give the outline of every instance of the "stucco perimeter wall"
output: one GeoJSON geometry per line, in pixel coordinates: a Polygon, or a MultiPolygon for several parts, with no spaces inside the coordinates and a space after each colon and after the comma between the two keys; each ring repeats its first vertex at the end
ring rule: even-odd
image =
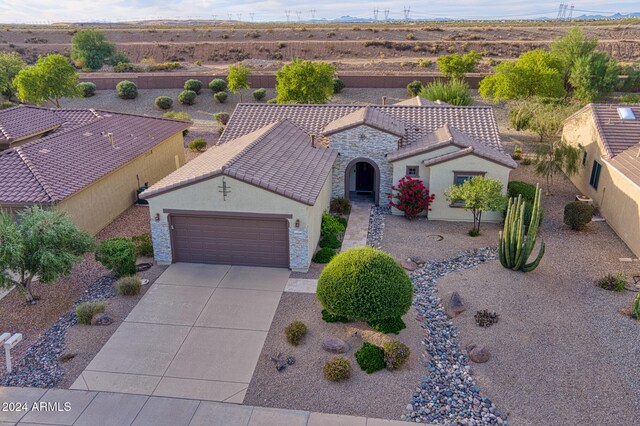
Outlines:
{"type": "Polygon", "coordinates": [[[137,174],[141,186],[145,182],[153,184],[176,170],[176,155],[180,166],[185,165],[184,156],[183,137],[181,132],[172,136],[145,153],[58,204],[58,208],[67,212],[78,227],[94,235],[114,220],[129,207],[136,202],[136,191],[138,187],[137,174]]]}
{"type": "Polygon", "coordinates": [[[345,171],[350,162],[357,158],[366,158],[376,163],[380,172],[380,180],[379,199],[381,205],[386,204],[386,195],[391,192],[393,173],[392,167],[385,155],[394,151],[398,148],[399,137],[364,125],[359,126],[339,132],[328,137],[330,147],[338,151],[339,155],[333,167],[332,182],[332,197],[345,197],[345,171]]]}
{"type": "Polygon", "coordinates": [[[164,265],[172,262],[167,216],[163,209],[272,214],[290,214],[294,217],[289,219],[290,256],[291,268],[295,270],[303,270],[307,269],[319,238],[322,211],[328,208],[331,180],[328,178],[315,206],[310,206],[226,176],[220,176],[149,198],[152,234],[155,251],[164,254],[160,257],[156,256],[156,261],[164,265]],[[220,189],[224,178],[229,191],[225,201],[220,189]],[[300,221],[300,228],[295,228],[296,219],[300,221]],[[156,213],[160,218],[159,222],[154,220],[156,213]]]}
{"type": "Polygon", "coordinates": [[[579,173],[569,178],[581,193],[590,197],[610,226],[628,246],[636,256],[640,257],[640,193],[640,188],[605,160],[601,159],[603,148],[590,113],[586,111],[575,115],[566,122],[563,131],[563,136],[566,142],[576,146],[581,145],[588,155],[584,166],[580,166],[579,173]],[[597,191],[589,183],[590,176],[594,160],[599,161],[602,166],[597,191]]]}

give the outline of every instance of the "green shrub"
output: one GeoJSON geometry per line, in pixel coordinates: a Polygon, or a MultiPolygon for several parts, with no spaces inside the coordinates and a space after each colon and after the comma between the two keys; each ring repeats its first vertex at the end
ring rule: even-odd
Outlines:
{"type": "Polygon", "coordinates": [[[322,309],[321,313],[322,317],[323,320],[328,323],[333,323],[338,322],[347,323],[352,321],[348,318],[343,316],[333,314],[325,309],[322,309]]]}
{"type": "Polygon", "coordinates": [[[351,366],[349,360],[341,356],[336,356],[326,362],[323,369],[324,376],[328,380],[336,382],[342,381],[348,379],[350,376],[351,366]]]}
{"type": "Polygon", "coordinates": [[[317,296],[323,307],[331,313],[353,319],[368,321],[402,317],[409,309],[413,300],[413,286],[409,277],[395,259],[385,252],[369,247],[358,247],[338,254],[323,270],[318,281],[317,296]]]}
{"type": "Polygon", "coordinates": [[[277,98],[272,98],[266,101],[268,102],[266,103],[271,104],[276,104],[278,103],[277,98]]]}
{"type": "Polygon", "coordinates": [[[127,63],[119,63],[113,67],[113,71],[117,73],[132,72],[143,72],[144,68],[138,65],[127,63]]]}
{"type": "Polygon", "coordinates": [[[423,89],[423,85],[420,81],[416,80],[414,80],[406,86],[406,90],[408,94],[412,97],[418,96],[418,95],[421,91],[423,89]]]}
{"type": "Polygon", "coordinates": [[[171,97],[167,96],[159,96],[154,100],[154,105],[158,108],[163,110],[167,110],[171,108],[173,104],[173,100],[171,97]]]}
{"type": "Polygon", "coordinates": [[[466,106],[471,105],[473,101],[468,89],[470,88],[467,83],[462,80],[451,79],[453,80],[445,81],[438,80],[428,84],[420,91],[419,95],[424,98],[434,101],[440,100],[454,106],[466,106]]]}
{"type": "Polygon", "coordinates": [[[131,238],[136,247],[136,252],[138,256],[153,257],[154,253],[153,249],[153,245],[150,233],[145,233],[137,236],[134,236],[131,238]]]}
{"type": "Polygon", "coordinates": [[[228,96],[227,92],[221,91],[214,94],[214,98],[220,103],[225,103],[228,97],[228,96]]]}
{"type": "Polygon", "coordinates": [[[609,274],[598,280],[597,285],[601,288],[612,291],[620,292],[625,289],[626,281],[626,277],[623,273],[619,273],[614,276],[614,275],[609,274]]]}
{"type": "Polygon", "coordinates": [[[321,231],[321,236],[325,237],[330,236],[336,236],[340,234],[345,231],[345,227],[343,223],[338,219],[338,217],[327,212],[324,212],[322,216],[321,231]]]}
{"type": "Polygon", "coordinates": [[[253,96],[256,101],[258,101],[263,100],[266,96],[266,89],[262,88],[260,88],[253,91],[253,96]]]}
{"type": "Polygon", "coordinates": [[[193,105],[195,102],[197,96],[196,92],[195,92],[191,90],[183,90],[178,96],[178,100],[181,104],[188,105],[193,105]]]}
{"type": "Polygon", "coordinates": [[[528,166],[532,164],[532,160],[528,157],[524,157],[521,162],[521,165],[528,166]]]}
{"type": "Polygon", "coordinates": [[[348,223],[346,218],[342,216],[335,216],[336,218],[345,228],[346,229],[348,223]]]}
{"type": "Polygon", "coordinates": [[[190,114],[183,112],[170,111],[163,114],[163,118],[174,119],[187,121],[191,121],[191,117],[190,114]]]}
{"type": "Polygon", "coordinates": [[[294,321],[286,327],[284,331],[288,342],[294,346],[298,346],[303,338],[307,332],[307,326],[303,323],[299,321],[294,321]]]}
{"type": "Polygon", "coordinates": [[[116,89],[119,97],[123,99],[134,99],[138,96],[137,88],[136,84],[130,81],[124,80],[117,84],[116,89]]]}
{"type": "Polygon", "coordinates": [[[518,131],[521,131],[529,128],[529,124],[533,118],[533,111],[531,107],[527,104],[523,104],[511,108],[509,111],[509,122],[512,128],[518,131]]]}
{"type": "Polygon", "coordinates": [[[401,342],[396,340],[392,340],[383,344],[384,356],[385,365],[388,370],[394,370],[400,367],[408,361],[410,354],[410,349],[406,345],[401,342]]]}
{"type": "Polygon", "coordinates": [[[345,85],[343,81],[342,80],[338,78],[334,78],[333,81],[333,93],[335,94],[339,93],[344,89],[345,85]]]}
{"type": "Polygon", "coordinates": [[[180,62],[163,62],[165,63],[152,64],[147,66],[147,72],[166,71],[185,68],[184,67],[180,62]]]}
{"type": "Polygon", "coordinates": [[[120,51],[119,51],[112,55],[110,59],[109,58],[109,63],[114,66],[116,66],[122,64],[127,64],[131,61],[130,60],[126,55],[126,54],[120,51]]]}
{"type": "Polygon", "coordinates": [[[94,96],[96,91],[96,86],[94,83],[90,82],[82,82],[77,85],[80,94],[83,98],[94,96]]]}
{"type": "Polygon", "coordinates": [[[513,159],[517,161],[522,159],[522,148],[520,147],[516,147],[515,149],[514,147],[514,152],[512,156],[513,159]]]}
{"type": "Polygon", "coordinates": [[[507,193],[508,197],[517,198],[520,194],[524,200],[528,202],[533,203],[535,199],[536,191],[536,186],[525,182],[517,181],[512,181],[508,183],[507,189],[507,193]]]}
{"type": "Polygon", "coordinates": [[[188,90],[195,92],[197,94],[199,94],[203,85],[201,81],[196,79],[190,79],[186,81],[185,81],[183,89],[188,90]]]}
{"type": "Polygon", "coordinates": [[[335,251],[330,248],[326,247],[325,247],[323,248],[322,248],[313,256],[312,261],[316,263],[325,264],[330,262],[336,255],[335,251]]]}
{"type": "Polygon", "coordinates": [[[406,328],[406,325],[403,320],[399,317],[393,317],[380,320],[372,320],[368,321],[368,325],[373,329],[382,333],[387,334],[391,333],[395,334],[399,334],[401,330],[406,328]]]}
{"type": "Polygon", "coordinates": [[[80,304],[76,307],[76,311],[77,321],[79,324],[90,325],[92,319],[95,314],[102,313],[104,312],[106,307],[105,303],[101,302],[85,302],[80,304]]]}
{"type": "Polygon", "coordinates": [[[111,239],[106,240],[99,244],[95,254],[95,259],[107,268],[113,270],[119,276],[124,276],[136,274],[136,247],[131,239],[123,237],[116,237],[111,239]]]}
{"type": "Polygon", "coordinates": [[[325,248],[336,249],[340,248],[342,244],[340,240],[335,236],[333,235],[329,235],[331,236],[324,237],[320,240],[319,245],[321,248],[325,248]]]}
{"type": "Polygon", "coordinates": [[[567,204],[564,209],[564,215],[563,222],[574,230],[582,230],[587,224],[591,222],[594,213],[594,209],[591,205],[578,201],[574,201],[567,204]]]}
{"type": "Polygon", "coordinates": [[[194,152],[201,152],[205,151],[207,147],[207,143],[205,139],[203,138],[197,138],[190,142],[188,146],[191,151],[194,152]]]}
{"type": "Polygon", "coordinates": [[[11,108],[17,105],[16,103],[9,101],[3,101],[1,102],[0,103],[0,110],[11,108]]]}
{"type": "Polygon", "coordinates": [[[117,290],[121,295],[126,296],[134,296],[139,294],[141,290],[141,279],[136,276],[126,276],[128,277],[123,277],[118,280],[115,285],[117,290]]]}
{"type": "Polygon", "coordinates": [[[372,344],[368,342],[364,342],[363,344],[354,355],[358,364],[362,370],[369,374],[370,374],[385,368],[385,356],[383,348],[372,344]]]}
{"type": "Polygon", "coordinates": [[[621,103],[630,104],[640,103],[640,94],[625,94],[620,97],[620,101],[621,103]]]}
{"type": "Polygon", "coordinates": [[[227,88],[227,84],[225,80],[221,79],[213,79],[208,85],[208,86],[212,91],[214,94],[216,93],[225,91],[227,88]]]}
{"type": "Polygon", "coordinates": [[[331,199],[330,204],[330,211],[334,213],[340,214],[340,215],[349,213],[351,209],[351,204],[347,198],[343,197],[337,197],[331,199]]]}
{"type": "Polygon", "coordinates": [[[230,118],[230,116],[228,113],[224,112],[219,112],[214,114],[213,113],[213,118],[219,123],[223,125],[226,125],[228,122],[230,118]]]}
{"type": "Polygon", "coordinates": [[[476,237],[480,235],[480,231],[474,228],[473,228],[468,231],[468,235],[472,237],[476,237]]]}
{"type": "Polygon", "coordinates": [[[631,317],[640,320],[640,291],[636,296],[633,303],[631,317]]]}

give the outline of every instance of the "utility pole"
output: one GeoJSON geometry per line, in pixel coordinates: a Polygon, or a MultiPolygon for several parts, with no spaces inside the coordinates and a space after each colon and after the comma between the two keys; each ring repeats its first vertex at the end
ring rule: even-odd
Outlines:
{"type": "Polygon", "coordinates": [[[254,14],[256,13],[249,13],[250,19],[253,23],[254,20],[254,14]]]}
{"type": "Polygon", "coordinates": [[[289,10],[285,10],[285,14],[287,19],[287,23],[291,22],[290,21],[290,15],[291,11],[289,10]]]}
{"type": "Polygon", "coordinates": [[[301,11],[298,10],[295,12],[297,16],[297,21],[300,22],[301,20],[301,11]]]}
{"type": "Polygon", "coordinates": [[[376,7],[373,11],[374,19],[376,22],[378,19],[378,15],[379,11],[376,7]]]}
{"type": "Polygon", "coordinates": [[[315,13],[318,11],[315,9],[311,9],[310,12],[312,19],[313,20],[315,20],[315,13]]]}
{"type": "Polygon", "coordinates": [[[231,21],[233,20],[232,13],[228,13],[228,20],[231,21]]]}
{"type": "Polygon", "coordinates": [[[410,11],[410,7],[405,7],[403,11],[404,15],[404,20],[407,21],[409,20],[410,11]]]}
{"type": "Polygon", "coordinates": [[[388,8],[384,10],[385,20],[386,21],[390,20],[389,19],[390,10],[388,8]]]}
{"type": "Polygon", "coordinates": [[[562,14],[564,6],[564,4],[562,3],[560,3],[558,13],[556,19],[558,20],[562,18],[562,14]]]}

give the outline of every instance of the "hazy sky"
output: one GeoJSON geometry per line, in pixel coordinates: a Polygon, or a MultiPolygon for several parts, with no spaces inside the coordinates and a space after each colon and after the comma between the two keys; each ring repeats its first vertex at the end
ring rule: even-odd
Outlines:
{"type": "MultiPolygon", "coordinates": [[[[373,9],[379,9],[379,19],[384,18],[384,10],[389,9],[389,18],[400,19],[404,16],[403,10],[406,6],[411,10],[409,17],[414,18],[432,18],[445,17],[469,19],[480,18],[525,18],[545,16],[556,17],[560,1],[547,1],[515,0],[511,1],[471,0],[445,1],[379,0],[330,0],[326,2],[293,0],[289,1],[273,0],[118,0],[0,0],[0,23],[36,23],[102,20],[117,21],[161,18],[184,19],[190,18],[209,19],[228,19],[230,14],[233,19],[262,21],[269,20],[287,20],[285,11],[289,11],[291,21],[297,21],[299,11],[301,19],[310,19],[315,8],[315,18],[335,18],[345,15],[364,17],[373,17],[373,9]]],[[[640,2],[636,0],[621,0],[614,2],[592,1],[577,1],[575,15],[599,13],[608,15],[614,13],[640,12],[640,2]]]]}

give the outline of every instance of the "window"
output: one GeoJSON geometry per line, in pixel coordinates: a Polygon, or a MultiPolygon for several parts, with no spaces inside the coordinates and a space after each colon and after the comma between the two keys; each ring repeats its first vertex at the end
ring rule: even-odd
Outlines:
{"type": "Polygon", "coordinates": [[[487,173],[483,172],[455,172],[454,170],[454,185],[460,185],[469,180],[473,177],[476,176],[483,176],[487,173]]]}
{"type": "Polygon", "coordinates": [[[419,167],[417,166],[407,166],[406,169],[406,176],[413,177],[419,177],[419,167]]]}
{"type": "Polygon", "coordinates": [[[598,188],[599,179],[601,170],[601,164],[594,160],[591,173],[590,180],[589,182],[592,187],[597,190],[598,188]]]}
{"type": "Polygon", "coordinates": [[[582,166],[584,167],[586,166],[587,158],[587,154],[586,149],[584,152],[583,150],[582,166]]]}

